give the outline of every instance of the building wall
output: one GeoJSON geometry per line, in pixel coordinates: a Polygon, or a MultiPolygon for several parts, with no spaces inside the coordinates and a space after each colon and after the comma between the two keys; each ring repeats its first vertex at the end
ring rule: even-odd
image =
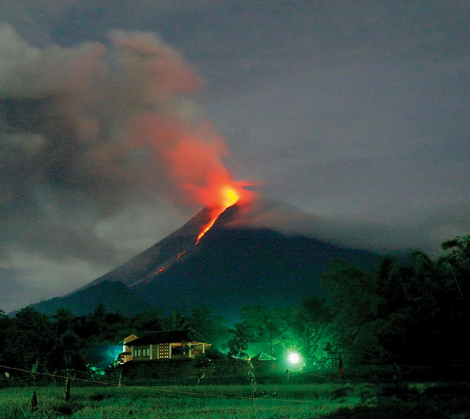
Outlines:
{"type": "Polygon", "coordinates": [[[206,346],[210,346],[205,344],[191,344],[172,343],[168,344],[164,343],[158,344],[140,345],[136,346],[131,343],[129,344],[133,346],[128,346],[129,350],[131,354],[125,362],[129,360],[135,360],[139,361],[146,360],[171,359],[195,358],[205,353],[206,346]]]}
{"type": "Polygon", "coordinates": [[[190,357],[196,357],[205,353],[206,346],[207,345],[203,343],[201,344],[192,345],[191,348],[190,357]]]}
{"type": "Polygon", "coordinates": [[[152,344],[151,346],[150,344],[151,354],[151,359],[159,359],[159,345],[157,344],[152,344]]]}
{"type": "Polygon", "coordinates": [[[133,346],[132,349],[132,356],[133,360],[149,360],[150,358],[150,345],[141,345],[137,346],[133,346]]]}

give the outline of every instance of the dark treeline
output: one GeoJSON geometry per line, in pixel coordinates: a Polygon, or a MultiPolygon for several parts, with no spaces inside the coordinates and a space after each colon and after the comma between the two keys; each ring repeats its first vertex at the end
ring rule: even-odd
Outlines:
{"type": "Polygon", "coordinates": [[[337,365],[339,359],[350,365],[406,364],[410,365],[457,364],[467,364],[470,347],[470,286],[470,235],[442,243],[442,254],[433,259],[421,251],[412,251],[405,261],[390,257],[383,257],[375,268],[367,269],[338,262],[321,279],[326,298],[306,298],[299,306],[283,309],[268,309],[264,307],[245,307],[241,313],[242,321],[231,330],[232,338],[228,344],[231,355],[249,354],[250,349],[262,350],[278,357],[290,351],[299,351],[307,366],[326,367],[337,365]]]}
{"type": "Polygon", "coordinates": [[[132,317],[125,317],[120,314],[107,312],[104,305],[100,304],[93,313],[82,316],[74,316],[69,309],[60,309],[51,317],[36,311],[34,307],[26,307],[19,311],[14,318],[10,318],[0,311],[0,365],[40,372],[60,373],[70,369],[86,372],[93,366],[104,368],[112,364],[123,349],[123,339],[131,334],[140,335],[149,331],[194,329],[216,342],[228,337],[227,327],[221,319],[213,315],[211,310],[205,304],[193,309],[188,313],[175,312],[168,316],[164,316],[157,310],[138,314],[132,317]]]}
{"type": "Polygon", "coordinates": [[[470,345],[469,279],[470,273],[470,235],[447,241],[442,244],[443,253],[434,259],[419,251],[412,251],[405,263],[389,257],[384,257],[375,269],[368,271],[352,266],[339,266],[324,276],[323,283],[328,291],[330,307],[335,316],[329,328],[332,338],[331,342],[338,352],[344,352],[344,357],[354,364],[467,364],[470,345]]]}
{"type": "Polygon", "coordinates": [[[75,316],[69,310],[59,309],[54,316],[49,317],[28,306],[10,318],[0,311],[0,365],[54,373],[70,369],[86,371],[92,365],[108,365],[122,350],[122,340],[131,334],[140,335],[148,331],[194,328],[218,349],[236,358],[255,355],[264,352],[279,359],[291,352],[298,352],[307,368],[327,368],[337,365],[339,358],[347,365],[407,364],[411,365],[466,364],[470,346],[469,342],[470,314],[469,309],[470,235],[442,243],[443,253],[433,258],[420,251],[411,251],[406,261],[384,256],[375,268],[370,269],[339,263],[321,278],[325,297],[307,297],[297,306],[278,308],[259,306],[241,308],[239,322],[230,327],[207,306],[203,305],[186,312],[177,312],[165,317],[158,310],[127,317],[114,313],[108,313],[102,304],[91,315],[75,316]]]}

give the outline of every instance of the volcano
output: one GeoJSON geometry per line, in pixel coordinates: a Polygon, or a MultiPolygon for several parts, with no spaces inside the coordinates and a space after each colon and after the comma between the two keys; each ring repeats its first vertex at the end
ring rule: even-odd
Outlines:
{"type": "Polygon", "coordinates": [[[152,309],[161,309],[165,314],[177,310],[188,310],[205,302],[215,313],[226,318],[233,318],[244,305],[263,305],[275,307],[297,304],[302,298],[321,294],[319,286],[319,277],[328,270],[332,262],[339,260],[364,266],[375,264],[379,256],[371,252],[337,246],[312,238],[299,235],[286,235],[270,229],[242,227],[234,223],[239,212],[244,209],[238,203],[225,210],[206,233],[199,240],[198,235],[211,218],[212,210],[206,207],[179,229],[129,261],[72,293],[36,304],[37,311],[52,315],[59,308],[70,308],[77,316],[94,311],[101,301],[109,311],[130,315],[152,309]]]}

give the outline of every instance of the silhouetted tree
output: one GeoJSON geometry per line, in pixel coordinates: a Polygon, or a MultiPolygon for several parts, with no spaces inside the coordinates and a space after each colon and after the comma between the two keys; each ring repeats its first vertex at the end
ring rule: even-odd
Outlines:
{"type": "Polygon", "coordinates": [[[130,333],[138,334],[142,331],[158,331],[163,330],[163,327],[161,315],[161,310],[156,309],[151,311],[139,313],[134,316],[129,320],[128,324],[130,333]]]}
{"type": "Polygon", "coordinates": [[[310,365],[323,365],[329,360],[329,354],[324,350],[329,341],[327,331],[332,319],[331,310],[327,307],[325,298],[311,297],[307,297],[298,305],[283,310],[285,328],[283,346],[285,350],[294,349],[302,354],[305,361],[310,365]]]}
{"type": "Polygon", "coordinates": [[[468,343],[470,317],[465,295],[468,282],[469,268],[468,248],[470,239],[467,237],[445,242],[442,247],[448,252],[434,260],[421,251],[411,251],[407,261],[402,261],[389,257],[384,257],[375,269],[366,270],[353,266],[343,265],[323,276],[323,282],[328,292],[328,302],[336,316],[331,329],[335,338],[333,343],[344,351],[349,362],[360,363],[387,363],[391,362],[412,363],[444,363],[457,361],[465,362],[465,354],[470,348],[468,343]]]}
{"type": "Polygon", "coordinates": [[[229,357],[242,358],[248,356],[247,350],[249,345],[254,339],[253,333],[246,324],[242,322],[243,323],[237,323],[233,329],[229,329],[229,333],[233,336],[232,337],[225,346],[228,350],[229,357]]]}
{"type": "Polygon", "coordinates": [[[0,309],[0,361],[3,365],[5,363],[4,354],[5,345],[9,327],[9,318],[2,309],[1,311],[0,309]]]}
{"type": "Polygon", "coordinates": [[[175,311],[169,316],[163,318],[161,323],[162,325],[162,329],[166,331],[184,330],[188,328],[188,320],[184,311],[180,310],[179,311],[175,311]]]}
{"type": "Polygon", "coordinates": [[[62,373],[68,369],[72,369],[82,371],[86,371],[86,363],[81,352],[87,347],[86,342],[82,341],[71,329],[67,329],[64,333],[60,334],[55,340],[53,348],[51,352],[52,359],[54,360],[54,371],[61,372],[62,373]]]}
{"type": "Polygon", "coordinates": [[[52,317],[54,321],[54,326],[55,332],[58,336],[62,335],[65,331],[74,329],[76,317],[73,314],[71,310],[67,309],[58,309],[52,317]]]}
{"type": "Polygon", "coordinates": [[[42,369],[47,367],[48,354],[50,351],[54,337],[51,331],[51,325],[46,315],[38,312],[32,307],[29,306],[19,311],[13,319],[10,319],[6,332],[3,354],[6,363],[10,366],[23,368],[29,370],[38,362],[42,369]]]}
{"type": "Polygon", "coordinates": [[[241,308],[240,313],[242,320],[243,327],[251,334],[251,343],[258,343],[265,344],[266,348],[264,350],[272,356],[274,354],[275,346],[279,345],[283,337],[284,326],[283,318],[280,311],[276,309],[269,308],[265,306],[258,306],[252,307],[246,306],[241,308]]]}
{"type": "Polygon", "coordinates": [[[226,342],[229,337],[226,323],[220,316],[216,316],[211,308],[206,304],[201,304],[191,309],[189,316],[186,317],[188,327],[198,332],[212,344],[212,348],[214,349],[218,347],[220,348],[223,342],[226,342]]]}
{"type": "Polygon", "coordinates": [[[470,235],[463,237],[458,236],[454,239],[443,242],[441,248],[447,253],[439,258],[439,263],[445,266],[448,270],[451,277],[454,281],[459,294],[462,299],[468,298],[467,291],[469,287],[470,279],[470,235]]]}

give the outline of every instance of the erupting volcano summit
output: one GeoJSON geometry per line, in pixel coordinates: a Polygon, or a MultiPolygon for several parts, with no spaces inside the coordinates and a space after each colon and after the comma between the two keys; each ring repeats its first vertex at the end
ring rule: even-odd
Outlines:
{"type": "MultiPolygon", "coordinates": [[[[251,200],[242,205],[244,197],[240,197],[233,206],[205,207],[178,230],[127,262],[68,295],[39,303],[35,305],[38,311],[53,315],[58,308],[68,308],[77,314],[84,314],[94,311],[99,302],[103,302],[108,310],[128,315],[156,308],[167,313],[177,310],[190,310],[203,302],[213,308],[216,314],[229,318],[237,315],[241,306],[250,305],[280,306],[295,304],[307,295],[319,295],[318,277],[327,271],[331,262],[338,259],[364,266],[370,266],[376,263],[378,256],[369,252],[335,246],[315,239],[302,236],[288,236],[266,228],[246,227],[244,220],[252,216],[253,207],[251,200]]],[[[235,201],[236,195],[228,188],[226,204],[235,201]]]]}
{"type": "Polygon", "coordinates": [[[210,208],[210,215],[211,219],[208,224],[204,226],[202,230],[198,235],[197,239],[196,244],[198,244],[200,240],[209,229],[213,226],[217,219],[227,208],[236,204],[240,200],[243,195],[245,198],[248,193],[240,187],[236,187],[236,183],[234,186],[224,186],[218,191],[220,205],[210,208]]]}

